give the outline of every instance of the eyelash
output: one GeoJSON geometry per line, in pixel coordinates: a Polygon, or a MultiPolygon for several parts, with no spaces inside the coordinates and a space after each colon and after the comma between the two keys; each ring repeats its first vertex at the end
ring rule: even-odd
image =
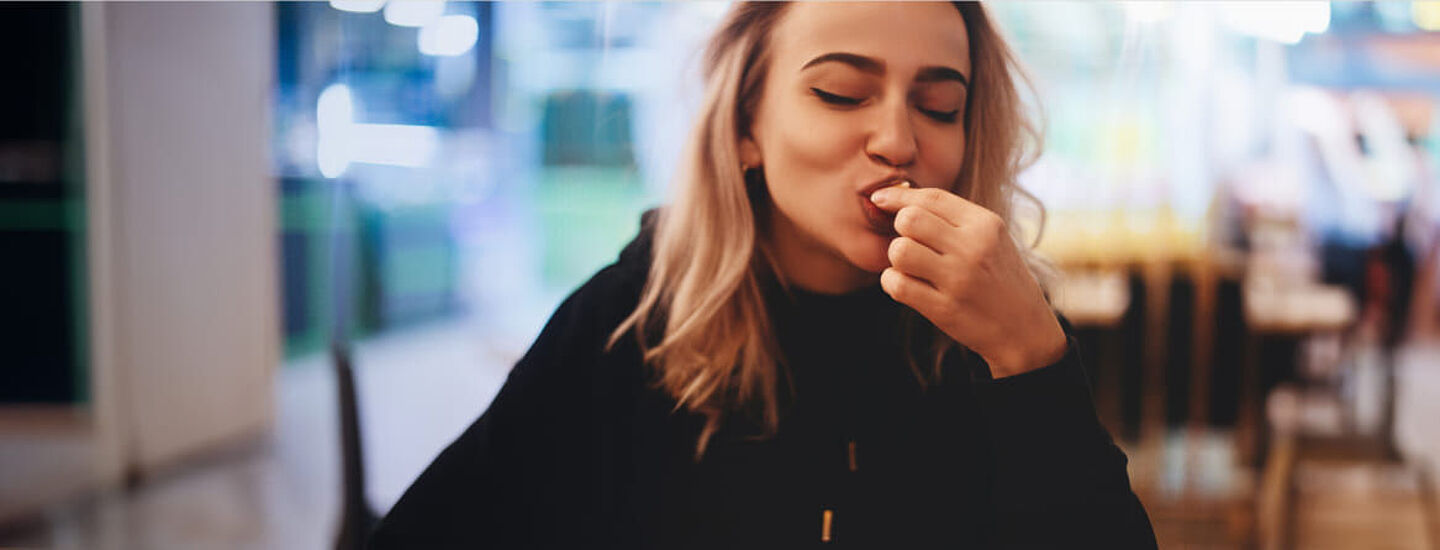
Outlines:
{"type": "MultiPolygon", "coordinates": [[[[829,93],[817,88],[812,87],[811,90],[816,96],[827,103],[846,106],[856,106],[862,103],[860,99],[846,97],[829,93]]],[[[946,123],[954,123],[957,119],[959,111],[940,112],[920,109],[920,111],[935,120],[946,123]]]]}

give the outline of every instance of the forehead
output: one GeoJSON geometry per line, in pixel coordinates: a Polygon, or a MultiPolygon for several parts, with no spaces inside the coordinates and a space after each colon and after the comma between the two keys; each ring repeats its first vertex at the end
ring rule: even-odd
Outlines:
{"type": "Polygon", "coordinates": [[[797,2],[792,4],[775,29],[773,39],[776,68],[790,72],[798,71],[808,60],[825,53],[836,52],[853,53],[882,60],[893,70],[913,70],[918,67],[935,65],[952,67],[968,75],[970,71],[967,33],[960,12],[948,2],[797,2]]]}

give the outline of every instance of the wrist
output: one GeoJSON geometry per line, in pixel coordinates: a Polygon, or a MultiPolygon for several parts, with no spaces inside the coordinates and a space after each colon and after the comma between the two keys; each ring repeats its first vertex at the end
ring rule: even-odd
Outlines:
{"type": "Polygon", "coordinates": [[[1020,374],[1045,367],[1056,363],[1063,359],[1069,347],[1068,338],[1055,320],[1053,330],[1044,331],[1045,336],[1027,345],[1022,345],[991,355],[982,355],[991,370],[992,378],[997,379],[1020,374]]]}

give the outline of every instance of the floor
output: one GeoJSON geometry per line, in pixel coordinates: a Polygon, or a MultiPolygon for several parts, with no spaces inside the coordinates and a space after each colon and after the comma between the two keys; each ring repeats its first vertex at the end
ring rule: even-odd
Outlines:
{"type": "Polygon", "coordinates": [[[1365,548],[1405,549],[1433,547],[1422,494],[1416,490],[1421,482],[1413,471],[1401,467],[1364,465],[1346,461],[1314,461],[1299,465],[1296,474],[1295,508],[1293,518],[1294,544],[1296,548],[1341,550],[1355,547],[1355,541],[1365,541],[1365,548]]]}
{"type": "MultiPolygon", "coordinates": [[[[41,520],[0,532],[0,547],[23,547],[107,549],[234,548],[296,549],[332,547],[339,506],[339,465],[334,379],[323,356],[294,361],[278,371],[278,421],[268,438],[143,482],[131,490],[70,499],[47,510],[41,520]]],[[[524,344],[485,345],[478,324],[461,321],[421,327],[361,344],[355,352],[370,504],[379,512],[388,509],[430,460],[485,408],[524,344]]],[[[1226,431],[1173,433],[1159,441],[1128,447],[1135,487],[1152,516],[1162,548],[1241,548],[1239,541],[1256,532],[1254,474],[1234,467],[1232,439],[1226,431]]],[[[1338,463],[1301,463],[1294,471],[1293,548],[1437,548],[1426,533],[1435,520],[1426,516],[1418,468],[1338,463]]],[[[1440,397],[1440,346],[1413,349],[1404,357],[1401,411],[1396,425],[1405,451],[1440,472],[1440,441],[1431,423],[1440,416],[1440,397]]]]}
{"type": "MultiPolygon", "coordinates": [[[[48,509],[41,520],[0,532],[0,548],[151,549],[233,548],[296,549],[331,547],[339,508],[340,477],[334,377],[324,356],[295,361],[279,370],[276,386],[278,410],[276,427],[268,438],[206,459],[204,463],[165,473],[130,490],[73,499],[48,509]]],[[[369,501],[377,511],[387,510],[431,459],[480,413],[503,382],[516,349],[497,350],[479,345],[475,325],[459,322],[419,328],[366,342],[356,348],[357,388],[361,409],[369,501]]]]}

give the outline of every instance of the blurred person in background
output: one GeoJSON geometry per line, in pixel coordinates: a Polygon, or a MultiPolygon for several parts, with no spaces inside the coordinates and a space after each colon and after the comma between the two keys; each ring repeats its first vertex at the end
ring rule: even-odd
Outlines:
{"type": "Polygon", "coordinates": [[[1149,518],[1130,487],[1125,457],[1097,420],[1075,341],[1042,290],[1047,270],[1011,228],[1015,178],[1038,143],[1020,100],[1018,63],[981,6],[973,3],[829,4],[739,3],[727,14],[705,52],[706,93],[671,204],[645,215],[635,241],[560,306],[486,412],[419,477],[371,536],[372,548],[453,547],[793,548],[819,544],[848,547],[1155,547],[1149,518]]]}

